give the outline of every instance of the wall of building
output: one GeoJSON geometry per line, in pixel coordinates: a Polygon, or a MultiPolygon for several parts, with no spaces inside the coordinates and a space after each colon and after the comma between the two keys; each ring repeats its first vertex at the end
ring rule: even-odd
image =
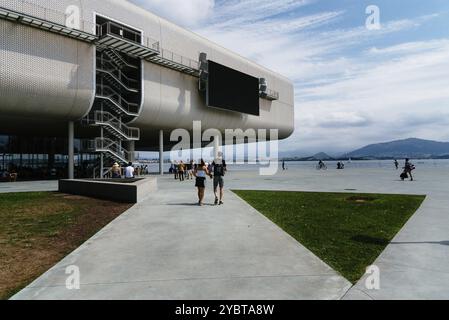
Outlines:
{"type": "MultiPolygon", "coordinates": [[[[0,20],[0,108],[2,116],[30,118],[41,117],[57,120],[77,120],[84,116],[90,109],[94,95],[94,46],[62,36],[4,20],[0,20]]],[[[20,1],[7,1],[1,0],[0,5],[21,11],[23,9],[30,14],[45,14],[42,10],[37,13],[39,7],[31,6],[19,6],[20,1]]]]}
{"type": "MultiPolygon", "coordinates": [[[[53,21],[63,23],[64,15],[58,15],[57,12],[64,12],[69,5],[75,5],[81,8],[81,30],[93,33],[95,12],[141,31],[145,37],[149,37],[160,43],[161,48],[180,54],[197,62],[200,52],[206,52],[209,59],[259,78],[263,77],[267,79],[269,88],[280,92],[280,100],[271,102],[261,99],[261,116],[254,116],[208,108],[198,91],[198,79],[148,62],[143,62],[144,70],[144,97],[140,115],[131,125],[142,128],[143,145],[147,140],[149,145],[158,140],[155,131],[160,129],[191,128],[193,120],[203,120],[203,128],[216,128],[222,130],[229,128],[279,129],[280,138],[287,138],[294,130],[294,95],[292,83],[287,79],[199,36],[175,25],[126,1],[116,0],[90,1],[86,0],[36,0],[32,2],[43,8],[51,8],[55,11],[44,11],[22,7],[23,11],[30,10],[30,14],[51,16],[53,21]]],[[[68,38],[17,25],[12,26],[10,22],[1,21],[0,57],[13,61],[10,65],[0,67],[0,77],[2,84],[0,94],[7,96],[0,104],[1,111],[12,114],[49,116],[64,119],[80,118],[90,109],[94,85],[93,81],[94,63],[93,58],[94,46],[68,38]]],[[[0,2],[19,7],[19,1],[1,0],[0,2]]]]}

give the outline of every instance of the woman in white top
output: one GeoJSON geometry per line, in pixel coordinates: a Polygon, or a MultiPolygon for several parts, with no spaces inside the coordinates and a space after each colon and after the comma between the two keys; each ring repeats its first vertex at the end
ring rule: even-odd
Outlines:
{"type": "Polygon", "coordinates": [[[196,183],[195,185],[198,189],[198,194],[199,202],[198,204],[202,207],[205,193],[205,181],[207,176],[211,176],[206,165],[203,159],[202,158],[200,164],[197,165],[194,171],[194,175],[196,178],[196,183]]]}

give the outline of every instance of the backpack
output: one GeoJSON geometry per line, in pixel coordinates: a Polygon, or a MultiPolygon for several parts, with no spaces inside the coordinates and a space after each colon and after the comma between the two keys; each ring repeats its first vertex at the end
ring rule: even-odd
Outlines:
{"type": "Polygon", "coordinates": [[[214,176],[224,176],[225,174],[225,169],[226,165],[224,161],[223,162],[222,164],[216,164],[215,162],[213,163],[214,169],[214,176]]]}

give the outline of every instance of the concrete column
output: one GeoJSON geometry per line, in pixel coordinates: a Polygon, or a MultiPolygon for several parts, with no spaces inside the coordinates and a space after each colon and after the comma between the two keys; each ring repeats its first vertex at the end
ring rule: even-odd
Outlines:
{"type": "Polygon", "coordinates": [[[75,122],[71,121],[68,124],[68,178],[70,179],[74,179],[74,123],[75,122]]]}
{"type": "MultiPolygon", "coordinates": [[[[100,171],[99,178],[101,179],[103,178],[104,164],[104,155],[102,151],[100,154],[100,171]]],[[[101,142],[103,148],[105,143],[104,140],[104,130],[102,126],[100,130],[101,134],[101,142]]]]}
{"type": "Polygon", "coordinates": [[[164,175],[164,136],[163,130],[160,130],[159,135],[159,167],[160,175],[164,175]]]}
{"type": "Polygon", "coordinates": [[[101,179],[103,178],[104,166],[104,156],[103,151],[100,155],[100,174],[99,178],[101,179]]]}
{"type": "Polygon", "coordinates": [[[218,158],[218,154],[220,151],[220,136],[215,136],[214,139],[214,151],[213,149],[214,155],[214,160],[218,158]]]}
{"type": "Polygon", "coordinates": [[[129,141],[128,144],[129,157],[128,161],[133,162],[135,161],[135,141],[129,141]]]}

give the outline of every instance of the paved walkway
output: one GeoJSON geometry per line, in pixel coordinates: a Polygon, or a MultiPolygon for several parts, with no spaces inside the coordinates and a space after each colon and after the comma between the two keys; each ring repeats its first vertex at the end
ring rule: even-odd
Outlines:
{"type": "Polygon", "coordinates": [[[31,192],[52,191],[58,191],[58,181],[28,181],[30,182],[0,183],[0,193],[23,192],[31,192]]]}
{"type": "MultiPolygon", "coordinates": [[[[17,295],[16,299],[114,298],[135,299],[372,299],[449,299],[449,171],[438,168],[418,168],[415,182],[400,182],[396,171],[383,168],[361,169],[348,167],[345,171],[317,171],[312,168],[292,168],[273,177],[263,177],[252,171],[236,171],[227,176],[227,187],[237,189],[280,190],[420,194],[427,195],[426,201],[374,263],[380,268],[381,290],[366,290],[363,278],[353,287],[307,250],[260,214],[234,195],[228,193],[224,207],[208,206],[201,208],[192,205],[195,201],[193,188],[188,181],[182,185],[164,177],[160,182],[160,190],[145,202],[131,209],[17,295]],[[82,287],[78,292],[65,289],[65,267],[73,264],[80,266],[82,287]]],[[[213,202],[209,189],[208,202],[213,202]]]]}
{"type": "MultiPolygon", "coordinates": [[[[180,183],[166,177],[159,181],[160,190],[144,202],[132,208],[14,297],[14,299],[340,299],[352,285],[270,221],[233,194],[228,193],[225,205],[218,207],[210,205],[201,208],[195,205],[195,191],[191,182],[180,183]],[[66,277],[65,270],[70,264],[80,267],[81,290],[67,290],[65,286],[66,277]]],[[[213,198],[209,191],[207,202],[212,203],[213,198]]]]}

